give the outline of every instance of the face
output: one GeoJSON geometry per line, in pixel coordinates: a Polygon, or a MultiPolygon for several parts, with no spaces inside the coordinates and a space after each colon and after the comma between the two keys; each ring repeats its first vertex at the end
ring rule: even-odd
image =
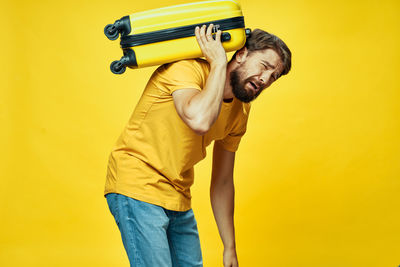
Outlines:
{"type": "Polygon", "coordinates": [[[283,69],[282,62],[278,54],[272,49],[267,49],[263,50],[255,51],[249,53],[245,50],[237,55],[236,60],[239,65],[230,73],[230,82],[232,87],[232,91],[236,98],[247,103],[253,101],[263,90],[271,85],[275,81],[276,81],[283,69]]]}

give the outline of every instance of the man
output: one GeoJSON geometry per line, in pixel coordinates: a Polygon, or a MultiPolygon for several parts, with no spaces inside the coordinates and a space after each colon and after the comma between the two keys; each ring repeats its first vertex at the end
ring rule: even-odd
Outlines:
{"type": "Polygon", "coordinates": [[[250,105],[249,103],[281,76],[289,72],[291,65],[291,52],[283,42],[275,36],[258,29],[254,30],[243,48],[237,51],[229,63],[220,40],[222,31],[217,32],[214,40],[212,36],[213,24],[195,29],[196,38],[206,60],[200,59],[183,60],[161,66],[152,75],[128,123],[112,151],[109,160],[105,193],[109,207],[121,232],[122,240],[132,266],[162,267],[167,266],[202,266],[202,258],[196,222],[190,204],[190,189],[194,176],[193,166],[206,156],[206,148],[214,139],[213,162],[210,196],[214,215],[224,247],[223,260],[224,267],[233,267],[238,266],[235,244],[233,215],[234,207],[234,195],[233,172],[235,154],[241,138],[245,133],[250,105]]]}

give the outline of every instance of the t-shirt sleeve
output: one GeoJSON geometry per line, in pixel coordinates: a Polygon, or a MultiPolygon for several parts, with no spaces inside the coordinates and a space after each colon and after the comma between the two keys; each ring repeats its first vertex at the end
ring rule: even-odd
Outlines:
{"type": "Polygon", "coordinates": [[[223,149],[228,150],[226,151],[236,152],[239,146],[239,144],[246,131],[247,127],[248,115],[249,109],[247,109],[246,112],[233,129],[225,138],[215,141],[222,145],[223,149]]]}
{"type": "Polygon", "coordinates": [[[162,87],[167,93],[171,94],[175,91],[179,89],[194,89],[201,90],[204,86],[205,80],[204,73],[199,63],[195,60],[183,60],[164,65],[159,73],[160,77],[160,81],[162,85],[162,87]]]}

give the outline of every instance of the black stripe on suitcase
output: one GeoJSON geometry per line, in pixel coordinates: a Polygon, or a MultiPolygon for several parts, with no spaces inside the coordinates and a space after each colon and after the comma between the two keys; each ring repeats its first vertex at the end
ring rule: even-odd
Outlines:
{"type": "MultiPolygon", "coordinates": [[[[245,28],[244,20],[243,16],[231,18],[213,21],[209,21],[204,23],[190,25],[162,30],[130,35],[121,37],[121,43],[120,41],[121,48],[127,48],[142,45],[159,42],[188,37],[195,36],[195,27],[198,26],[213,24],[216,28],[222,31],[225,31],[238,28],[245,28]]],[[[226,41],[230,40],[230,34],[226,32],[221,37],[221,41],[226,41]]],[[[246,29],[246,35],[250,34],[250,30],[246,29]]]]}

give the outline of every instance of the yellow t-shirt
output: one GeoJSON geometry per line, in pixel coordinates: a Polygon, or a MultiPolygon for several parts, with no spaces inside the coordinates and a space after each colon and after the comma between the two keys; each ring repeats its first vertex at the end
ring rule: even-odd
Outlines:
{"type": "Polygon", "coordinates": [[[210,69],[208,62],[202,59],[191,59],[163,65],[154,72],[125,128],[115,144],[109,157],[104,195],[111,193],[119,193],[142,201],[161,206],[169,210],[184,211],[191,209],[191,200],[190,187],[193,183],[194,175],[194,165],[206,156],[206,147],[214,140],[219,140],[225,149],[233,152],[237,150],[241,137],[245,134],[250,105],[235,99],[229,103],[223,102],[218,119],[204,136],[198,135],[185,124],[176,111],[173,100],[172,93],[176,90],[186,88],[192,88],[200,90],[205,86],[210,69]]]}

